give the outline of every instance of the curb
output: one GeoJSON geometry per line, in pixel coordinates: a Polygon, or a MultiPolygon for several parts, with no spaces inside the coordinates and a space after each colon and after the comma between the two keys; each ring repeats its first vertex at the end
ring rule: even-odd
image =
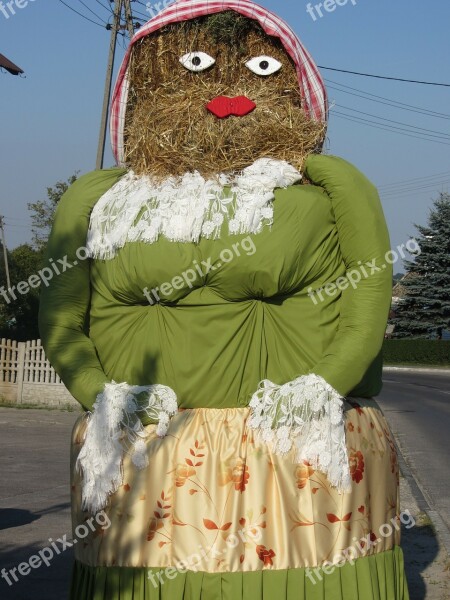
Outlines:
{"type": "Polygon", "coordinates": [[[394,436],[395,443],[397,450],[399,466],[402,475],[408,484],[420,510],[426,513],[430,519],[436,531],[437,536],[448,556],[450,557],[450,531],[440,515],[433,507],[433,503],[426,491],[414,475],[412,469],[404,455],[396,434],[393,430],[390,424],[390,428],[394,436]]]}
{"type": "Polygon", "coordinates": [[[383,366],[383,372],[394,372],[398,371],[403,372],[429,373],[448,374],[450,377],[450,366],[448,369],[442,368],[425,368],[403,367],[387,366],[383,366]]]}

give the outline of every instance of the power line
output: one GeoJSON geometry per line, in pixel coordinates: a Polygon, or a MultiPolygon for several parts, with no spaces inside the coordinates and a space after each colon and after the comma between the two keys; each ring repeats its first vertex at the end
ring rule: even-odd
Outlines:
{"type": "Polygon", "coordinates": [[[4,214],[4,218],[9,219],[7,220],[20,221],[29,221],[29,218],[19,217],[9,217],[5,215],[4,214]]]}
{"type": "Polygon", "coordinates": [[[3,222],[10,228],[16,228],[25,229],[28,231],[32,230],[31,229],[31,224],[28,226],[24,225],[12,224],[8,222],[3,222]]]}
{"type": "Polygon", "coordinates": [[[428,181],[419,181],[415,182],[407,183],[406,182],[402,185],[399,184],[390,186],[378,186],[378,189],[386,193],[389,193],[395,191],[403,191],[416,188],[418,186],[428,186],[432,187],[437,186],[443,184],[447,184],[450,173],[447,175],[447,179],[443,179],[435,180],[431,179],[428,181]]]}
{"type": "MultiPolygon", "coordinates": [[[[409,196],[413,194],[423,194],[427,190],[433,187],[435,188],[439,185],[434,186],[429,185],[425,186],[417,186],[408,190],[407,189],[398,191],[384,192],[379,190],[380,195],[384,198],[399,197],[409,196]]],[[[443,186],[447,186],[450,184],[450,180],[440,183],[439,187],[443,186]]]]}
{"type": "Polygon", "coordinates": [[[426,132],[425,134],[433,137],[437,137],[441,139],[448,139],[450,142],[450,134],[448,134],[416,126],[390,119],[386,118],[349,107],[339,104],[335,105],[345,110],[354,112],[383,121],[406,127],[413,129],[418,130],[418,132],[426,132]]]}
{"type": "Polygon", "coordinates": [[[360,117],[347,115],[334,110],[333,109],[332,113],[340,118],[342,118],[350,121],[386,131],[393,133],[422,140],[434,142],[443,145],[450,145],[450,143],[442,141],[429,137],[425,134],[415,135],[408,130],[399,127],[386,125],[368,119],[364,119],[360,117]]]}
{"type": "Polygon", "coordinates": [[[139,12],[135,9],[133,9],[133,12],[138,15],[145,19],[147,21],[154,17],[155,15],[154,11],[149,10],[149,4],[151,8],[151,3],[146,4],[139,0],[134,0],[134,3],[136,3],[144,7],[147,12],[147,14],[143,14],[142,12],[139,12]]]}
{"type": "Polygon", "coordinates": [[[347,89],[360,92],[368,96],[379,99],[386,100],[395,104],[402,106],[419,110],[423,110],[429,112],[436,115],[443,116],[450,118],[450,114],[446,113],[442,113],[434,111],[429,111],[429,109],[424,109],[423,107],[419,107],[387,98],[383,96],[381,96],[358,89],[326,78],[324,80],[334,84],[347,89]]]}
{"type": "Polygon", "coordinates": [[[72,7],[67,4],[64,0],[59,0],[62,4],[75,13],[86,20],[102,28],[105,28],[105,24],[98,23],[85,15],[84,15],[72,7]]]}
{"type": "Polygon", "coordinates": [[[145,19],[146,22],[152,18],[152,15],[148,14],[146,15],[140,12],[135,9],[133,9],[133,13],[139,17],[142,17],[140,18],[145,19]]]}
{"type": "Polygon", "coordinates": [[[407,191],[410,189],[415,189],[445,185],[450,181],[450,174],[445,177],[443,176],[440,180],[421,181],[411,182],[410,184],[406,184],[390,187],[378,186],[378,189],[386,193],[393,193],[401,191],[407,191]]]}
{"type": "MultiPolygon", "coordinates": [[[[98,4],[105,10],[111,14],[113,14],[113,11],[109,3],[106,7],[100,0],[96,0],[94,1],[98,4]]],[[[107,0],[108,3],[109,0],[107,0]]]]}
{"type": "Polygon", "coordinates": [[[146,4],[140,0],[134,0],[134,2],[141,5],[142,6],[147,9],[148,8],[147,4],[146,4]]]}
{"type": "Polygon", "coordinates": [[[440,113],[423,108],[410,105],[370,93],[327,79],[324,81],[340,86],[339,88],[337,88],[331,85],[327,85],[328,89],[333,89],[340,92],[380,104],[394,107],[403,110],[441,119],[450,120],[450,114],[440,113]],[[360,94],[356,94],[342,89],[340,87],[355,91],[360,92],[360,94]]]}
{"type": "MultiPolygon", "coordinates": [[[[450,146],[450,143],[439,141],[435,139],[431,139],[428,137],[424,137],[410,133],[406,133],[407,130],[401,128],[384,126],[382,124],[355,116],[354,117],[340,113],[335,110],[330,111],[330,112],[340,118],[353,122],[360,124],[363,124],[370,127],[393,133],[422,140],[429,141],[443,145],[447,145],[450,146]]],[[[421,134],[424,136],[427,134],[421,134]]]]}
{"type": "Polygon", "coordinates": [[[83,0],[79,0],[79,1],[89,12],[102,21],[102,17],[100,16],[91,9],[83,0]]]}
{"type": "Polygon", "coordinates": [[[450,179],[438,182],[421,185],[412,186],[408,188],[402,188],[387,190],[378,189],[379,193],[384,196],[387,197],[406,194],[415,193],[418,191],[423,191],[431,189],[438,189],[444,187],[442,186],[449,187],[450,179]]]}
{"type": "Polygon", "coordinates": [[[364,73],[347,70],[328,67],[317,65],[321,69],[344,73],[373,78],[388,80],[417,84],[425,85],[446,87],[450,87],[450,84],[444,83],[429,82],[399,78],[364,73]]]}
{"type": "Polygon", "coordinates": [[[404,180],[398,182],[394,182],[378,186],[378,189],[383,188],[388,188],[400,186],[404,186],[405,184],[418,183],[423,183],[428,180],[434,180],[437,178],[450,177],[450,171],[445,171],[447,172],[442,172],[437,174],[404,180]]]}

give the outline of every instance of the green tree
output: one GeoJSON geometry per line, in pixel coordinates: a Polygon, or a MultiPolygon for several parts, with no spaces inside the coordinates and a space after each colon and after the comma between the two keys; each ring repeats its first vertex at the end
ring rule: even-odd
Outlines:
{"type": "Polygon", "coordinates": [[[32,240],[33,245],[36,250],[41,250],[45,247],[53,223],[54,215],[57,205],[65,191],[74,183],[78,175],[77,171],[66,181],[59,181],[52,187],[47,187],[47,198],[44,200],[40,200],[34,203],[28,203],[28,208],[31,212],[32,230],[33,235],[32,240]]]}
{"type": "Polygon", "coordinates": [[[395,325],[394,336],[398,338],[412,337],[416,338],[435,337],[440,329],[450,328],[450,193],[441,193],[439,198],[434,201],[428,220],[428,226],[414,225],[420,234],[416,238],[421,250],[414,257],[414,261],[405,261],[406,273],[405,277],[401,282],[405,293],[395,311],[395,316],[391,322],[395,325]]]}
{"type": "MultiPolygon", "coordinates": [[[[25,293],[21,294],[17,289],[17,283],[26,282],[30,276],[37,274],[42,264],[42,252],[34,249],[28,244],[24,244],[7,253],[8,259],[11,283],[13,294],[7,292],[6,285],[3,285],[0,300],[0,336],[21,341],[39,338],[38,326],[39,288],[28,287],[25,293]]],[[[0,268],[0,281],[6,284],[6,279],[3,262],[0,268]]]]}
{"type": "Polygon", "coordinates": [[[43,252],[47,242],[57,205],[63,195],[68,188],[77,178],[77,171],[66,181],[59,181],[52,187],[47,187],[47,199],[28,204],[28,208],[31,212],[32,228],[32,244],[24,244],[8,252],[8,257],[11,285],[14,293],[8,292],[6,284],[6,276],[2,260],[0,264],[0,336],[21,341],[39,338],[38,321],[39,297],[40,285],[34,287],[23,284],[19,289],[27,291],[20,293],[16,286],[22,282],[27,282],[31,275],[37,275],[42,266],[43,258],[43,252]]]}

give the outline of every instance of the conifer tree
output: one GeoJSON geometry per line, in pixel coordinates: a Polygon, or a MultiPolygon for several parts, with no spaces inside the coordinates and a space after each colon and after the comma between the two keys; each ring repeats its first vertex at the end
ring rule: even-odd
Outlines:
{"type": "Polygon", "coordinates": [[[416,238],[420,248],[413,261],[405,261],[406,274],[400,283],[404,288],[404,294],[395,310],[395,316],[391,321],[395,328],[393,337],[400,338],[410,337],[421,338],[438,337],[442,330],[450,329],[450,193],[441,193],[439,198],[434,201],[428,220],[428,226],[414,225],[420,234],[416,238]]]}

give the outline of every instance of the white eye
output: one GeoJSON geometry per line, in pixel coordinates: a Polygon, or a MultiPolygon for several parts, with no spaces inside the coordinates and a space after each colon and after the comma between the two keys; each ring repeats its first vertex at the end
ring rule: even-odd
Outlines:
{"type": "Polygon", "coordinates": [[[279,61],[269,56],[260,56],[252,59],[245,64],[255,74],[264,76],[268,76],[273,74],[281,69],[282,65],[279,61]]]}
{"type": "Polygon", "coordinates": [[[211,66],[216,62],[214,58],[207,54],[203,52],[190,52],[181,57],[180,61],[183,66],[189,70],[195,72],[200,72],[205,70],[211,66]]]}

